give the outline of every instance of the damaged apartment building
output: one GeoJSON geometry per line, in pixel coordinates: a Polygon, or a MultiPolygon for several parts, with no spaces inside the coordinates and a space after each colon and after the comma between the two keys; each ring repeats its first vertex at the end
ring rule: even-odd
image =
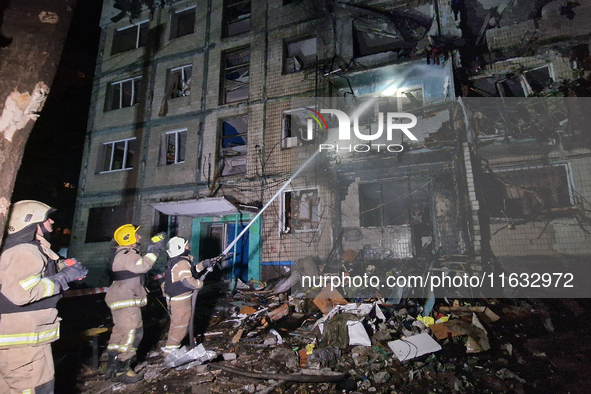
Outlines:
{"type": "Polygon", "coordinates": [[[591,2],[488,0],[333,1],[289,0],[194,0],[153,2],[105,0],[101,20],[102,34],[70,253],[91,267],[90,282],[107,283],[112,233],[120,224],[135,223],[144,239],[159,231],[190,238],[193,254],[201,259],[218,255],[254,219],[246,234],[238,241],[229,276],[245,280],[263,280],[288,273],[300,258],[314,256],[324,272],[372,267],[379,272],[397,272],[405,267],[475,271],[519,263],[568,264],[591,254],[591,247],[584,242],[591,228],[587,214],[591,197],[590,142],[584,128],[585,110],[556,103],[562,116],[544,120],[544,108],[524,104],[521,98],[585,96],[590,66],[588,18],[591,12],[591,2]],[[313,139],[305,132],[312,112],[333,107],[357,116],[350,145],[363,147],[356,151],[337,140],[338,119],[325,114],[326,124],[318,122],[313,139]],[[375,135],[387,113],[412,113],[418,121],[411,131],[416,140],[398,130],[369,141],[356,134],[375,135]],[[317,158],[284,188],[290,177],[312,155],[317,158]],[[390,143],[403,148],[393,151],[378,149],[390,143]],[[335,147],[315,154],[321,145],[335,147]],[[256,215],[276,196],[261,215],[256,215]]]}

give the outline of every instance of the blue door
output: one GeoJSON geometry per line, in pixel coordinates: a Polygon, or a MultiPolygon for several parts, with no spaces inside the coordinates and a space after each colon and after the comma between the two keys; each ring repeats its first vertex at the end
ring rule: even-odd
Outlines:
{"type": "MultiPolygon", "coordinates": [[[[248,274],[248,265],[249,243],[249,229],[238,241],[235,247],[230,252],[236,253],[236,256],[231,259],[234,263],[229,276],[233,278],[235,277],[239,278],[245,282],[245,283],[249,281],[248,274]]],[[[227,228],[227,238],[228,246],[235,238],[239,233],[246,227],[240,223],[236,232],[236,223],[228,223],[227,228]]]]}

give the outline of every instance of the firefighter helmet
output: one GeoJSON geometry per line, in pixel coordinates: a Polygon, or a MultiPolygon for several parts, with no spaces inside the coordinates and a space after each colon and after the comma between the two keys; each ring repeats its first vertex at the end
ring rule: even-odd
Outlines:
{"type": "Polygon", "coordinates": [[[181,237],[175,236],[168,241],[166,251],[170,258],[176,257],[182,254],[185,250],[186,245],[189,244],[187,240],[181,237]]]}
{"type": "Polygon", "coordinates": [[[126,246],[134,244],[137,242],[136,233],[140,226],[136,227],[131,224],[126,224],[121,226],[115,231],[114,236],[115,240],[119,246],[126,246]]]}
{"type": "Polygon", "coordinates": [[[31,225],[45,222],[50,214],[55,211],[55,209],[41,202],[33,200],[23,200],[13,204],[8,224],[8,234],[13,234],[22,230],[31,225]]]}

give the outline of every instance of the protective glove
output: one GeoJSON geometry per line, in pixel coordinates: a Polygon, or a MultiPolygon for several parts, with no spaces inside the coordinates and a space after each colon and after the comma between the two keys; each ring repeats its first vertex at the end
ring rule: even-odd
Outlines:
{"type": "Polygon", "coordinates": [[[209,259],[203,260],[201,263],[204,269],[209,267],[214,266],[223,260],[227,256],[223,254],[216,257],[209,259]]]}
{"type": "Polygon", "coordinates": [[[151,240],[152,244],[148,245],[147,251],[148,253],[152,253],[156,255],[158,255],[163,251],[165,250],[165,246],[167,241],[167,237],[165,232],[161,232],[152,237],[151,240]]]}
{"type": "Polygon", "coordinates": [[[56,274],[52,276],[48,277],[48,279],[52,280],[54,283],[59,284],[62,290],[66,290],[69,289],[68,283],[74,281],[83,279],[88,274],[88,270],[85,266],[78,262],[77,262],[72,265],[66,267],[56,274]]]}

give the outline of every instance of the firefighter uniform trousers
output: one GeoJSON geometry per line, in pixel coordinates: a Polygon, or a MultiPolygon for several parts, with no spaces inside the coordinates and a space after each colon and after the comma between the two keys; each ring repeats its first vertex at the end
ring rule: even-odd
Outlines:
{"type": "Polygon", "coordinates": [[[0,382],[0,393],[34,393],[38,394],[53,393],[54,383],[54,366],[52,352],[50,343],[46,345],[0,350],[0,372],[3,378],[0,382]]]}
{"type": "MultiPolygon", "coordinates": [[[[192,312],[192,302],[191,304],[192,291],[199,289],[203,286],[200,280],[193,277],[191,269],[192,255],[174,257],[167,262],[167,266],[165,273],[164,291],[166,296],[170,314],[170,326],[166,345],[162,350],[166,354],[175,349],[179,348],[182,341],[189,331],[189,326],[192,312]]],[[[204,269],[199,263],[196,268],[198,272],[204,269]]]]}
{"type": "Polygon", "coordinates": [[[49,249],[49,243],[40,237],[35,241],[19,244],[5,249],[0,259],[0,393],[52,394],[54,389],[54,366],[51,348],[51,343],[59,338],[59,318],[55,306],[60,297],[60,286],[45,277],[56,274],[57,268],[54,260],[59,257],[49,249]]]}
{"type": "Polygon", "coordinates": [[[105,301],[111,310],[114,325],[107,349],[110,352],[117,352],[119,361],[126,361],[135,356],[139,344],[143,336],[143,327],[141,311],[141,307],[147,305],[147,293],[142,284],[143,274],[150,270],[157,258],[155,254],[149,253],[142,257],[137,250],[129,246],[120,246],[115,249],[112,268],[114,280],[105,297],[105,301]]]}
{"type": "Polygon", "coordinates": [[[120,361],[126,361],[134,356],[143,337],[143,325],[141,311],[140,307],[127,307],[129,308],[116,309],[111,311],[114,325],[107,349],[109,351],[113,351],[118,353],[118,357],[120,361]]]}
{"type": "Polygon", "coordinates": [[[165,349],[168,351],[179,348],[181,342],[188,333],[192,309],[191,300],[192,293],[188,293],[184,298],[177,298],[168,300],[168,305],[170,309],[170,326],[165,349]]]}

